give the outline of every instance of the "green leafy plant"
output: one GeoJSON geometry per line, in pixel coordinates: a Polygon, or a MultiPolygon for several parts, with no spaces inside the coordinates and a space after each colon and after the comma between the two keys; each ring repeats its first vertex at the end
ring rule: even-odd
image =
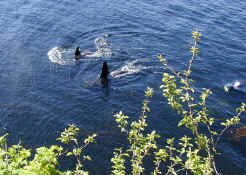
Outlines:
{"type": "MultiPolygon", "coordinates": [[[[71,144],[72,146],[71,151],[65,151],[64,147],[56,145],[53,145],[49,147],[41,147],[37,148],[32,159],[32,151],[24,148],[21,144],[15,145],[8,147],[7,144],[6,135],[0,137],[0,174],[3,175],[59,175],[57,174],[64,175],[86,175],[89,173],[83,169],[82,163],[82,155],[83,151],[89,144],[94,142],[96,135],[88,136],[82,143],[77,139],[79,128],[74,125],[69,125],[61,134],[58,140],[65,144],[71,144]],[[76,165],[74,170],[60,171],[57,167],[59,163],[59,159],[61,155],[70,156],[74,156],[76,159],[76,165]]],[[[90,160],[90,157],[84,155],[83,159],[90,160]]]]}
{"type": "MultiPolygon", "coordinates": [[[[181,119],[178,124],[179,127],[186,127],[192,132],[190,137],[185,136],[178,140],[177,143],[180,147],[177,148],[171,147],[176,153],[178,161],[172,157],[170,160],[171,164],[168,168],[170,173],[167,174],[174,174],[178,171],[190,172],[194,174],[212,174],[214,173],[219,174],[216,168],[214,159],[217,154],[217,145],[224,132],[231,126],[239,123],[241,113],[245,111],[245,103],[242,103],[238,109],[236,115],[229,119],[226,119],[225,122],[219,122],[224,127],[219,131],[212,128],[218,123],[214,117],[209,116],[208,112],[208,108],[206,104],[207,99],[212,92],[210,89],[203,89],[202,93],[198,93],[193,86],[193,81],[190,77],[192,70],[192,65],[196,57],[199,53],[198,43],[201,35],[197,30],[191,33],[194,43],[190,50],[191,50],[192,56],[188,64],[187,69],[182,72],[177,72],[170,67],[164,57],[160,55],[159,58],[160,62],[166,67],[169,73],[164,73],[163,76],[161,88],[164,96],[167,100],[169,105],[179,113],[181,117],[181,119]],[[200,126],[205,126],[207,131],[202,130],[200,126]]],[[[171,152],[169,148],[169,156],[171,152]]]]}
{"type": "Polygon", "coordinates": [[[74,156],[76,159],[76,166],[74,170],[65,172],[68,175],[85,175],[89,174],[87,171],[83,170],[82,158],[84,160],[91,160],[91,157],[87,155],[82,156],[83,150],[91,143],[95,142],[96,133],[90,136],[88,136],[81,144],[80,141],[76,138],[78,137],[79,129],[79,128],[72,124],[62,132],[60,137],[56,140],[58,140],[65,144],[69,144],[73,145],[72,150],[70,150],[66,152],[66,156],[74,156]]]}
{"type": "MultiPolygon", "coordinates": [[[[181,117],[177,127],[185,127],[190,130],[189,134],[177,139],[173,138],[167,139],[166,144],[159,148],[156,141],[159,136],[155,131],[145,134],[147,125],[146,120],[147,117],[146,112],[150,111],[148,105],[149,101],[145,100],[142,109],[142,114],[139,119],[129,124],[129,117],[120,112],[115,115],[115,119],[122,132],[127,134],[127,136],[130,146],[123,153],[122,149],[117,149],[114,153],[114,157],[111,159],[113,164],[112,170],[112,174],[126,174],[125,169],[125,163],[128,157],[131,163],[131,175],[139,175],[144,173],[143,159],[154,150],[155,150],[153,162],[155,166],[152,175],[164,174],[169,175],[184,174],[206,175],[219,174],[215,164],[215,156],[218,154],[217,149],[217,145],[224,132],[233,125],[237,124],[241,121],[239,117],[245,110],[245,102],[236,110],[236,115],[224,121],[220,122],[213,117],[209,116],[208,109],[206,102],[212,91],[208,89],[204,89],[200,94],[193,86],[193,80],[191,79],[192,65],[200,51],[197,45],[202,35],[197,31],[192,32],[193,44],[190,50],[192,55],[188,62],[187,69],[181,72],[177,72],[173,68],[169,66],[167,60],[161,55],[158,56],[159,60],[167,70],[163,75],[161,88],[162,92],[168,103],[181,117]],[[219,123],[223,128],[219,130],[214,129],[219,123]],[[163,164],[165,168],[161,170],[161,164],[163,164]],[[207,128],[205,130],[201,128],[207,128]]],[[[152,97],[153,89],[148,87],[145,94],[147,98],[152,97]]]]}
{"type": "Polygon", "coordinates": [[[129,117],[125,115],[121,112],[115,114],[114,116],[116,121],[122,132],[123,132],[127,135],[128,139],[130,145],[129,148],[122,152],[122,148],[118,149],[116,149],[114,153],[114,157],[111,160],[113,164],[112,169],[112,174],[117,175],[121,175],[126,174],[125,169],[125,161],[126,157],[130,157],[131,166],[131,170],[132,174],[137,175],[141,175],[144,171],[143,160],[151,151],[152,150],[157,148],[156,144],[156,140],[159,136],[155,131],[149,132],[151,133],[146,133],[144,132],[147,125],[146,119],[147,117],[147,113],[151,111],[148,105],[149,101],[148,98],[151,98],[153,94],[153,89],[148,87],[145,93],[146,98],[143,103],[142,110],[140,118],[136,121],[133,121],[130,125],[127,120],[129,117]]]}

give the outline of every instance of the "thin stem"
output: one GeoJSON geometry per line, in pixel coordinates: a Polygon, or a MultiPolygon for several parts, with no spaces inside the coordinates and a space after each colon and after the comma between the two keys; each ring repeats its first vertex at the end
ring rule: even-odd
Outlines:
{"type": "MultiPolygon", "coordinates": [[[[196,53],[194,53],[193,52],[192,57],[189,61],[188,70],[190,73],[192,65],[194,60],[196,56],[196,53]]],[[[197,40],[194,40],[194,44],[193,47],[196,48],[198,43],[197,44],[197,40]]]]}
{"type": "Polygon", "coordinates": [[[212,163],[213,165],[213,167],[215,171],[216,175],[220,175],[222,174],[218,172],[215,164],[215,163],[214,159],[212,163]]]}

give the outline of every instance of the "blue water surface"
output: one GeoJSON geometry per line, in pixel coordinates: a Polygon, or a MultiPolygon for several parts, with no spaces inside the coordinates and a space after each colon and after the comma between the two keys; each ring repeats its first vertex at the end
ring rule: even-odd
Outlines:
{"type": "MultiPolygon", "coordinates": [[[[94,160],[84,166],[94,174],[109,174],[110,168],[110,159],[114,148],[124,145],[124,138],[119,132],[113,118],[113,113],[122,110],[134,120],[139,116],[145,88],[150,85],[156,91],[151,104],[151,112],[148,121],[151,129],[155,129],[165,138],[183,134],[176,127],[179,118],[169,107],[159,91],[162,74],[165,70],[161,65],[156,56],[163,53],[171,66],[177,70],[184,70],[190,57],[189,48],[192,44],[191,35],[192,30],[198,29],[202,34],[200,45],[201,53],[193,65],[193,77],[196,89],[200,91],[202,87],[211,89],[213,93],[209,101],[209,105],[214,116],[220,118],[226,118],[234,115],[234,108],[246,100],[246,9],[246,1],[219,0],[215,1],[187,0],[158,1],[154,0],[99,0],[0,0],[0,133],[9,133],[9,143],[17,143],[20,139],[26,147],[33,147],[57,143],[55,139],[68,124],[73,123],[80,127],[83,136],[94,132],[98,133],[97,144],[89,148],[88,152],[94,160]],[[82,60],[79,64],[67,65],[61,65],[53,63],[49,60],[47,54],[49,50],[56,46],[71,49],[79,45],[82,50],[95,50],[94,39],[106,35],[113,52],[112,57],[82,60]],[[133,74],[111,79],[111,83],[109,89],[103,89],[98,81],[98,76],[104,60],[108,62],[111,71],[118,69],[130,62],[135,61],[142,70],[133,74]],[[240,90],[225,93],[223,89],[224,85],[236,80],[241,82],[240,90]]],[[[218,159],[219,170],[225,174],[246,174],[246,144],[245,140],[234,142],[223,139],[219,145],[222,154],[218,159]]],[[[242,124],[246,124],[245,114],[241,119],[242,124]]],[[[69,162],[63,166],[70,167],[69,162]]]]}

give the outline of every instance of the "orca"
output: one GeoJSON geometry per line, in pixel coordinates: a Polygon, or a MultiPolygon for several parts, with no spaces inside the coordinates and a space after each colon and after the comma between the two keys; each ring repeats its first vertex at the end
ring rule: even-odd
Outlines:
{"type": "Polygon", "coordinates": [[[107,63],[108,62],[103,62],[103,64],[100,77],[101,83],[103,87],[107,87],[108,85],[108,81],[109,69],[107,63]]]}
{"type": "Polygon", "coordinates": [[[79,60],[81,58],[81,54],[80,49],[79,47],[76,47],[75,51],[74,55],[75,53],[75,60],[79,60]]]}
{"type": "Polygon", "coordinates": [[[225,85],[224,88],[225,91],[228,92],[232,90],[238,90],[241,84],[241,82],[237,80],[235,82],[225,85]]]}

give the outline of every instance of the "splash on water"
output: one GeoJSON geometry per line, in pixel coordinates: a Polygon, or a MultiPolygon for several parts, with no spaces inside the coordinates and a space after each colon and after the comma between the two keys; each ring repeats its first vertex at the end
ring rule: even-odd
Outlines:
{"type": "MultiPolygon", "coordinates": [[[[67,49],[59,47],[56,46],[50,50],[49,50],[47,54],[50,61],[61,65],[72,65],[76,63],[76,61],[74,58],[74,54],[75,50],[73,49],[67,49]]],[[[81,59],[79,60],[89,60],[86,58],[93,58],[106,57],[110,57],[112,54],[111,46],[108,42],[106,36],[102,36],[104,37],[99,37],[95,39],[94,43],[97,50],[94,52],[84,52],[85,56],[81,59]]],[[[81,54],[83,55],[83,51],[81,54]]]]}
{"type": "Polygon", "coordinates": [[[106,36],[102,36],[104,37],[100,37],[96,38],[94,42],[95,42],[95,45],[97,50],[96,52],[100,55],[104,57],[110,57],[112,55],[111,46],[107,40],[106,36]]]}
{"type": "Polygon", "coordinates": [[[241,82],[237,80],[236,81],[229,83],[228,83],[224,86],[224,90],[227,92],[231,90],[232,89],[238,90],[241,84],[241,82]]]}
{"type": "Polygon", "coordinates": [[[135,60],[130,62],[129,62],[125,65],[120,68],[115,70],[111,72],[111,76],[114,78],[118,78],[129,75],[134,74],[136,74],[140,72],[144,69],[145,69],[147,68],[140,65],[136,65],[136,64],[138,61],[139,60],[135,60]]]}
{"type": "Polygon", "coordinates": [[[52,48],[47,54],[50,61],[54,63],[56,63],[62,65],[71,65],[75,63],[74,58],[74,50],[72,49],[68,49],[60,48],[56,46],[57,47],[52,48]]]}

